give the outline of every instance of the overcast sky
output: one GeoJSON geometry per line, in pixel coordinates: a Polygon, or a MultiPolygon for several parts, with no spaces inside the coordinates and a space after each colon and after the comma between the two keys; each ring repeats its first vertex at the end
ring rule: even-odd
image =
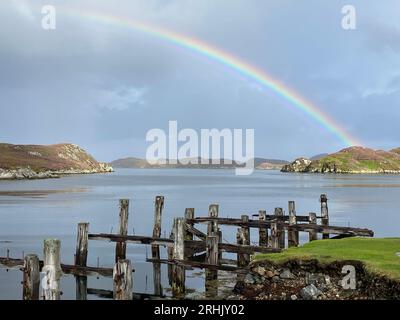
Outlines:
{"type": "Polygon", "coordinates": [[[0,4],[0,142],[48,144],[66,142],[78,143],[100,160],[109,161],[126,156],[144,156],[148,144],[145,140],[146,132],[153,128],[167,128],[168,120],[177,120],[180,128],[255,128],[256,156],[290,159],[338,150],[344,146],[338,139],[315,122],[251,80],[222,65],[154,37],[129,29],[63,14],[63,7],[72,7],[135,19],[197,38],[232,54],[272,75],[317,105],[367,146],[388,149],[400,146],[399,120],[400,116],[400,2],[396,0],[329,1],[311,0],[78,0],[74,1],[2,0],[0,4]],[[341,7],[351,3],[357,10],[357,30],[346,31],[341,28],[341,7]],[[41,28],[41,9],[43,4],[53,4],[57,10],[56,30],[46,31],[41,28]]]}

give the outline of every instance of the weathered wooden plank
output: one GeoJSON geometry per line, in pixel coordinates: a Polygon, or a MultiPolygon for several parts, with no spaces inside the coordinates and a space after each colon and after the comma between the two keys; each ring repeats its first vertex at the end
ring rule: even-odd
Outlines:
{"type": "Polygon", "coordinates": [[[77,276],[75,277],[76,287],[76,300],[87,300],[87,277],[85,276],[77,276]]]}
{"type": "Polygon", "coordinates": [[[204,241],[206,240],[206,237],[207,235],[201,231],[195,228],[191,225],[190,224],[186,224],[186,233],[185,240],[193,240],[193,235],[194,235],[198,238],[204,241]],[[188,235],[190,232],[191,236],[189,237],[188,235]]]}
{"type": "MultiPolygon", "coordinates": [[[[326,194],[322,194],[320,197],[321,209],[321,225],[325,227],[329,226],[329,222],[328,205],[328,200],[326,194]]],[[[329,239],[329,233],[324,232],[323,235],[323,239],[329,239]]]]}
{"type": "MultiPolygon", "coordinates": [[[[276,226],[277,226],[277,233],[279,244],[279,248],[284,249],[285,247],[285,227],[284,223],[279,223],[280,221],[281,220],[277,219],[278,222],[276,226]]],[[[284,210],[281,208],[275,208],[275,214],[277,217],[281,217],[284,216],[284,210]]]]}
{"type": "MultiPolygon", "coordinates": [[[[185,229],[186,223],[184,218],[175,218],[173,227],[174,231],[174,241],[173,260],[185,260],[185,243],[189,241],[185,241],[185,229]]],[[[185,291],[185,268],[179,266],[175,266],[172,270],[172,291],[174,295],[182,295],[185,291]]]]}
{"type": "Polygon", "coordinates": [[[58,239],[45,239],[44,242],[44,265],[42,270],[45,274],[43,281],[44,300],[60,300],[60,280],[62,272],[60,261],[60,257],[61,241],[58,239]]]}
{"type": "Polygon", "coordinates": [[[133,277],[132,274],[132,266],[130,260],[121,259],[114,265],[113,280],[113,296],[114,300],[132,300],[133,277]]]}
{"type": "MultiPolygon", "coordinates": [[[[194,228],[194,224],[192,223],[186,223],[186,227],[185,240],[193,240],[193,235],[195,235],[201,238],[202,234],[205,237],[204,233],[194,228]],[[196,235],[196,233],[197,231],[198,233],[197,234],[200,234],[200,236],[196,235]]],[[[194,208],[186,208],[185,211],[185,217],[186,221],[195,219],[194,218],[195,210],[194,208]]]]}
{"type": "MultiPolygon", "coordinates": [[[[207,230],[207,235],[212,235],[210,234],[214,233],[218,232],[218,220],[215,218],[218,218],[219,209],[219,205],[215,204],[211,204],[209,207],[208,217],[210,218],[214,218],[213,220],[209,220],[207,230]]],[[[189,219],[189,223],[191,223],[190,221],[194,221],[189,219]]]]}
{"type": "Polygon", "coordinates": [[[78,224],[77,233],[77,240],[75,258],[75,265],[82,266],[86,266],[87,262],[88,248],[88,239],[89,223],[80,223],[78,224]]]}
{"type": "Polygon", "coordinates": [[[299,244],[299,232],[291,227],[297,224],[297,220],[295,206],[295,202],[293,201],[289,201],[288,209],[289,213],[289,218],[288,237],[288,247],[297,247],[299,244]]]}
{"type": "MultiPolygon", "coordinates": [[[[241,227],[242,231],[241,236],[243,237],[242,242],[243,245],[249,246],[250,244],[250,228],[246,226],[243,226],[241,227]]],[[[250,254],[248,253],[242,255],[243,261],[247,266],[250,262],[250,254]]],[[[241,219],[244,224],[248,222],[249,220],[249,216],[247,215],[243,215],[242,214],[241,219]]]]}
{"type": "MultiPolygon", "coordinates": [[[[88,267],[82,267],[71,265],[61,264],[61,269],[64,274],[68,274],[80,276],[97,276],[112,277],[113,269],[111,268],[102,268],[92,267],[86,266],[88,267]]],[[[16,259],[3,257],[0,257],[0,267],[10,268],[20,268],[24,266],[24,260],[20,259],[16,259]]],[[[40,270],[42,270],[44,264],[43,259],[39,261],[40,270]]]]}
{"type": "MultiPolygon", "coordinates": [[[[259,245],[267,247],[268,245],[268,229],[265,227],[260,227],[259,230],[259,245]]],[[[264,210],[260,210],[258,216],[260,222],[265,222],[266,220],[266,211],[264,210]]]]}
{"type": "MultiPolygon", "coordinates": [[[[312,241],[318,240],[317,233],[316,231],[312,229],[312,230],[309,231],[309,239],[310,243],[312,241]]],[[[315,226],[317,223],[316,214],[314,213],[310,213],[309,216],[309,224],[315,226]]]]}
{"type": "Polygon", "coordinates": [[[219,240],[218,238],[218,234],[214,233],[211,235],[207,236],[206,241],[206,261],[209,265],[210,264],[218,265],[219,261],[218,260],[219,256],[218,245],[219,240]]]}
{"type": "Polygon", "coordinates": [[[39,300],[40,273],[40,269],[39,260],[37,255],[31,254],[24,257],[23,276],[23,300],[39,300]]]}
{"type": "MultiPolygon", "coordinates": [[[[127,235],[128,231],[128,227],[129,205],[129,199],[121,199],[120,202],[119,223],[119,235],[123,236],[127,235]]],[[[115,262],[118,262],[119,259],[125,259],[126,257],[126,242],[117,242],[116,246],[115,257],[115,262]]]]}
{"type": "MultiPolygon", "coordinates": [[[[162,217],[162,213],[164,205],[164,196],[157,196],[155,199],[154,217],[153,238],[160,238],[161,234],[162,217]]],[[[157,263],[153,263],[153,283],[155,294],[160,295],[162,294],[161,275],[161,266],[157,263]]],[[[160,259],[160,250],[159,245],[152,245],[152,258],[156,259],[160,259]]]]}

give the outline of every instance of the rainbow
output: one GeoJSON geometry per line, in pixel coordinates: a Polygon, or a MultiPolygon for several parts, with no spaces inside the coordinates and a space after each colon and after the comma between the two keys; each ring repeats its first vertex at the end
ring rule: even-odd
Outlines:
{"type": "Polygon", "coordinates": [[[135,20],[126,18],[108,15],[96,12],[87,12],[67,9],[62,12],[70,15],[92,20],[96,22],[127,28],[150,35],[209,58],[255,81],[264,87],[274,92],[279,96],[290,102],[290,105],[300,110],[315,121],[326,130],[333,134],[336,137],[346,146],[355,146],[362,145],[357,139],[353,137],[331,117],[325,113],[318,107],[301,96],[297,93],[269,75],[264,71],[236,57],[204,42],[179,33],[135,20]]]}

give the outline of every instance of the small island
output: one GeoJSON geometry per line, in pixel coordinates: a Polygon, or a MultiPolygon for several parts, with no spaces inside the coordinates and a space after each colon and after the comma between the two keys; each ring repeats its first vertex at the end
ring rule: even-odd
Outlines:
{"type": "Polygon", "coordinates": [[[89,154],[85,150],[74,144],[38,145],[16,145],[4,143],[0,145],[0,180],[46,179],[49,178],[57,178],[62,175],[79,174],[104,173],[112,172],[113,168],[109,165],[105,163],[98,162],[89,154]]]}
{"type": "Polygon", "coordinates": [[[299,158],[287,165],[283,166],[281,172],[314,173],[329,173],[352,174],[400,174],[400,148],[395,149],[388,151],[378,150],[362,147],[349,147],[338,152],[324,156],[321,158],[316,160],[312,160],[305,158],[299,158]]]}

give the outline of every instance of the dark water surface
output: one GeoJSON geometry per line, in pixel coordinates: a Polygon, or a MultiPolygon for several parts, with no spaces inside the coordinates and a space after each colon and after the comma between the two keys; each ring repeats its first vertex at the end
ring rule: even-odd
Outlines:
{"type": "MultiPolygon", "coordinates": [[[[165,195],[165,207],[163,215],[162,234],[169,235],[173,218],[182,216],[186,207],[194,207],[197,216],[205,216],[211,203],[220,203],[220,217],[238,217],[242,214],[253,214],[264,208],[270,214],[276,206],[286,208],[288,200],[296,200],[297,215],[319,212],[319,194],[324,193],[328,194],[331,225],[373,228],[377,237],[400,236],[400,220],[399,205],[400,177],[389,175],[327,175],[285,174],[274,171],[256,171],[252,176],[235,176],[232,170],[156,169],[127,170],[119,170],[113,174],[72,176],[59,179],[26,181],[0,181],[0,256],[5,256],[8,248],[12,258],[21,258],[23,254],[36,253],[42,258],[43,239],[50,237],[60,238],[62,242],[62,262],[72,264],[76,238],[76,227],[79,222],[90,222],[90,233],[109,233],[118,229],[118,198],[130,198],[129,234],[152,235],[154,198],[158,195],[165,195]]],[[[128,245],[127,253],[135,268],[134,292],[153,293],[152,265],[145,262],[146,254],[150,254],[150,248],[138,245],[128,245]]],[[[20,299],[22,274],[19,270],[0,269],[0,299],[20,299]]],[[[109,267],[113,265],[115,244],[90,240],[88,264],[95,266],[99,257],[101,266],[109,267]]],[[[187,286],[195,290],[192,296],[201,296],[204,287],[203,272],[197,271],[188,273],[187,286]]],[[[75,299],[75,279],[65,275],[62,279],[63,299],[75,299]]],[[[112,289],[112,279],[89,277],[88,284],[90,288],[112,289]]],[[[236,227],[222,228],[224,241],[235,242],[236,227]]],[[[162,280],[164,288],[168,287],[166,266],[162,266],[162,280]]],[[[258,233],[254,231],[251,236],[253,242],[257,241],[258,233]]],[[[91,300],[97,297],[89,296],[91,300]]]]}

